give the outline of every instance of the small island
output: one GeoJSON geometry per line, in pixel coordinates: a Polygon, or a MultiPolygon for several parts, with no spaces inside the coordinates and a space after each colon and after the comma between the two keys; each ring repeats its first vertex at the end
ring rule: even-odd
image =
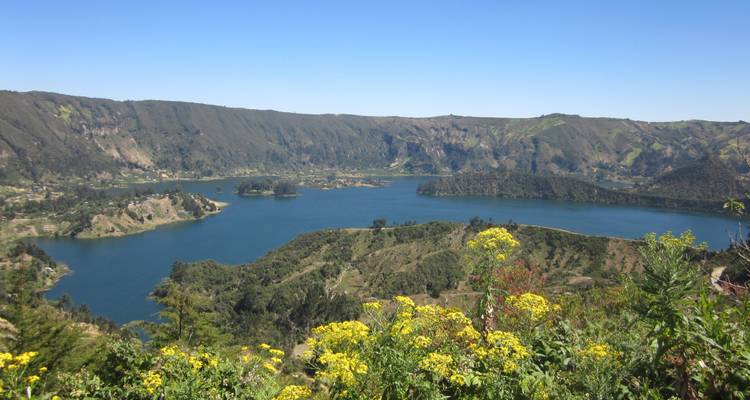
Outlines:
{"type": "Polygon", "coordinates": [[[344,177],[333,174],[323,177],[311,177],[303,180],[303,185],[309,187],[326,190],[348,188],[352,187],[373,188],[381,188],[385,186],[386,182],[377,178],[369,177],[345,176],[344,177]]]}
{"type": "Polygon", "coordinates": [[[288,197],[294,197],[298,196],[297,188],[296,184],[288,180],[274,180],[270,178],[251,178],[237,185],[236,189],[236,193],[240,196],[246,197],[263,196],[288,197]]]}

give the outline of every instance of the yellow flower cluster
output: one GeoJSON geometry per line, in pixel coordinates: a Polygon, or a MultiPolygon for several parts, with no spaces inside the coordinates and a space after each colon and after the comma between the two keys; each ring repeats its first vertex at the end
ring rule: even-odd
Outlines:
{"type": "Polygon", "coordinates": [[[457,372],[455,372],[450,376],[449,381],[455,385],[462,386],[466,386],[466,380],[465,376],[457,372]]]}
{"type": "Polygon", "coordinates": [[[269,350],[269,353],[274,357],[279,358],[284,356],[285,354],[284,350],[278,349],[273,348],[269,350]]]}
{"type": "Polygon", "coordinates": [[[429,346],[432,342],[432,340],[428,337],[420,335],[419,335],[414,338],[412,342],[415,347],[418,348],[425,348],[429,346]]]}
{"type": "Polygon", "coordinates": [[[29,385],[33,385],[34,384],[41,379],[38,375],[31,375],[27,377],[26,380],[29,385]]]}
{"type": "Polygon", "coordinates": [[[415,305],[414,301],[410,298],[406,296],[398,296],[394,297],[394,299],[398,304],[401,307],[409,308],[413,308],[416,306],[415,305]]]}
{"type": "Polygon", "coordinates": [[[506,299],[506,304],[515,309],[527,314],[530,320],[534,322],[538,321],[544,318],[553,311],[559,310],[559,306],[550,303],[543,297],[539,295],[531,293],[525,293],[519,296],[508,296],[506,299]]]}
{"type": "Polygon", "coordinates": [[[457,333],[457,337],[466,341],[478,341],[481,337],[480,333],[472,326],[468,325],[461,330],[457,333]]]}
{"type": "Polygon", "coordinates": [[[5,368],[13,370],[26,365],[34,358],[38,355],[38,352],[25,352],[14,356],[10,353],[6,352],[2,352],[0,355],[0,369],[5,368]]]}
{"type": "Polygon", "coordinates": [[[8,362],[12,362],[13,358],[13,356],[11,353],[3,352],[1,353],[0,354],[0,368],[4,368],[8,362]]]}
{"type": "Polygon", "coordinates": [[[375,301],[373,302],[368,302],[363,304],[363,307],[364,311],[373,313],[376,312],[380,311],[382,308],[382,304],[379,302],[375,301]]]}
{"type": "Polygon", "coordinates": [[[442,354],[435,352],[430,353],[419,362],[419,367],[424,370],[431,372],[441,377],[447,378],[452,375],[451,366],[453,362],[453,356],[446,354],[442,354]]]}
{"type": "Polygon", "coordinates": [[[529,350],[521,343],[520,339],[511,332],[499,331],[493,331],[488,333],[486,339],[489,349],[474,348],[478,356],[487,360],[492,363],[500,362],[502,365],[503,372],[508,373],[515,371],[518,367],[517,362],[530,356],[529,350]]]}
{"type": "Polygon", "coordinates": [[[370,331],[368,326],[361,322],[357,321],[345,321],[343,322],[336,322],[314,328],[313,333],[316,337],[307,340],[307,345],[312,349],[321,352],[328,350],[335,351],[348,351],[367,340],[370,331]]]}
{"type": "Polygon", "coordinates": [[[298,400],[308,398],[312,395],[311,391],[307,386],[290,385],[285,387],[281,390],[279,394],[274,397],[273,400],[298,400]]]}
{"type": "Polygon", "coordinates": [[[618,356],[618,352],[612,350],[607,344],[599,343],[591,343],[585,348],[580,350],[579,353],[581,356],[586,357],[593,359],[603,359],[609,357],[614,357],[618,356]]]}
{"type": "Polygon", "coordinates": [[[322,380],[331,383],[339,383],[345,386],[352,386],[356,384],[356,376],[368,373],[368,366],[362,362],[356,354],[338,353],[333,353],[327,350],[319,358],[319,362],[326,367],[315,375],[322,380]]]}
{"type": "Polygon", "coordinates": [[[173,345],[172,346],[168,346],[160,348],[160,353],[164,356],[170,357],[174,356],[178,354],[183,354],[178,348],[177,346],[173,345]]]}
{"type": "Polygon", "coordinates": [[[519,242],[513,238],[512,234],[504,228],[498,227],[494,227],[485,230],[478,233],[474,239],[468,241],[468,246],[471,250],[480,251],[491,255],[498,261],[504,261],[512,250],[519,246],[519,242]]]}
{"type": "Polygon", "coordinates": [[[150,371],[141,374],[142,383],[144,387],[148,393],[153,395],[156,391],[163,383],[162,378],[160,374],[154,371],[150,371]]]}
{"type": "Polygon", "coordinates": [[[484,336],[473,325],[471,320],[461,311],[436,305],[416,305],[410,297],[400,296],[393,299],[396,304],[394,312],[371,322],[372,327],[355,321],[334,323],[315,328],[314,335],[306,341],[310,347],[305,356],[317,370],[316,379],[325,386],[332,387],[338,386],[339,392],[355,390],[355,383],[359,388],[369,386],[366,380],[373,379],[372,374],[378,374],[383,355],[380,346],[389,346],[389,350],[398,350],[402,357],[412,357],[422,372],[432,380],[439,379],[445,384],[457,386],[482,385],[484,380],[503,373],[507,374],[518,370],[532,353],[513,332],[493,331],[484,336]]]}
{"type": "Polygon", "coordinates": [[[262,367],[267,371],[273,374],[279,373],[276,367],[270,362],[266,362],[262,364],[262,367]]]}

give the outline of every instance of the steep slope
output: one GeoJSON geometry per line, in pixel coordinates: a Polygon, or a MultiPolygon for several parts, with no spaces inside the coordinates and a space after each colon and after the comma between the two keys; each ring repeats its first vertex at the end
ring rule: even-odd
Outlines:
{"type": "Polygon", "coordinates": [[[40,92],[19,92],[0,91],[0,179],[41,178],[52,176],[108,177],[112,174],[148,172],[197,176],[265,171],[301,171],[326,169],[371,170],[414,173],[442,173],[498,167],[538,173],[565,174],[610,178],[650,177],[708,154],[719,154],[734,167],[740,165],[732,149],[738,138],[744,148],[750,140],[750,124],[697,121],[654,123],[608,118],[588,118],[557,114],[525,119],[445,116],[429,118],[369,117],[346,115],[306,115],[166,101],[114,101],[40,92]]]}

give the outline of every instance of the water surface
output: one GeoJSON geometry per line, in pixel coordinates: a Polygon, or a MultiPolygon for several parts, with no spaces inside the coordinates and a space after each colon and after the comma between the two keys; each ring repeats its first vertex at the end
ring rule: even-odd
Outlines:
{"type": "MultiPolygon", "coordinates": [[[[87,304],[94,313],[103,315],[119,323],[152,318],[158,306],[147,299],[149,291],[169,273],[172,262],[213,259],[223,263],[236,264],[250,262],[302,233],[327,228],[369,226],[375,218],[385,218],[390,222],[445,220],[465,222],[474,215],[504,223],[510,219],[519,223],[549,226],[590,234],[637,238],[648,232],[681,231],[691,228],[699,240],[708,242],[713,249],[726,247],[730,233],[737,230],[737,221],[722,216],[677,212],[655,209],[607,206],[540,200],[506,200],[491,198],[435,198],[416,195],[416,186],[428,178],[393,178],[392,184],[384,188],[352,188],[332,190],[301,189],[301,196],[294,198],[239,197],[231,192],[240,179],[180,183],[183,190],[202,194],[231,204],[221,213],[199,221],[174,224],[140,234],[125,237],[90,240],[60,239],[39,239],[38,244],[53,257],[68,264],[74,272],[65,278],[48,294],[53,299],[66,292],[72,295],[75,302],[87,304]]],[[[174,183],[139,185],[160,190],[175,187],[174,183]]]]}

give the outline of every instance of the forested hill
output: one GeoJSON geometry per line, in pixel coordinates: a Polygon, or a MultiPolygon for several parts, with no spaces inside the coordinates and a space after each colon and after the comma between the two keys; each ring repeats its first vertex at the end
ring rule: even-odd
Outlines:
{"type": "MultiPolygon", "coordinates": [[[[313,326],[332,320],[357,317],[362,300],[373,298],[387,299],[400,294],[439,298],[440,304],[449,304],[466,309],[472,308],[477,296],[469,281],[463,249],[477,231],[487,226],[475,219],[471,225],[441,222],[377,229],[347,229],[327,230],[304,234],[253,263],[239,266],[224,266],[211,261],[188,264],[179,263],[174,266],[170,280],[212,298],[212,310],[223,318],[219,324],[238,337],[258,337],[292,343],[313,326]]],[[[621,239],[586,236],[553,229],[511,224],[507,226],[523,244],[513,262],[537,268],[550,286],[567,289],[615,283],[620,274],[637,269],[637,242],[621,239]]],[[[164,290],[156,289],[156,297],[165,294],[164,290]]]]}
{"type": "Polygon", "coordinates": [[[748,188],[747,184],[738,177],[737,173],[729,168],[716,156],[711,155],[659,176],[636,188],[639,193],[670,197],[712,201],[723,201],[730,197],[741,198],[748,188]]]}
{"type": "Polygon", "coordinates": [[[52,93],[0,91],[0,180],[39,179],[55,176],[105,177],[136,173],[200,176],[221,175],[249,172],[304,171],[332,168],[346,170],[417,173],[445,173],[499,167],[536,173],[612,178],[650,177],[710,154],[721,154],[733,169],[743,166],[733,149],[738,140],[744,148],[750,140],[750,124],[697,121],[655,123],[609,118],[589,118],[556,114],[533,118],[482,118],[451,116],[427,118],[371,117],[344,115],[307,115],[167,101],[117,101],[70,96],[52,93]]]}
{"type": "MultiPolygon", "coordinates": [[[[694,199],[690,196],[705,192],[710,188],[717,189],[717,185],[705,179],[699,179],[702,175],[691,175],[688,182],[679,179],[680,187],[648,185],[648,191],[638,189],[626,190],[619,190],[604,188],[591,183],[568,177],[534,175],[526,173],[500,170],[462,173],[434,180],[419,186],[418,193],[423,195],[442,196],[490,196],[515,199],[543,199],[607,204],[664,208],[706,212],[723,212],[723,203],[728,197],[737,195],[735,191],[725,192],[714,189],[711,196],[699,196],[694,199]]],[[[658,182],[678,182],[677,179],[666,178],[658,182]]]]}

